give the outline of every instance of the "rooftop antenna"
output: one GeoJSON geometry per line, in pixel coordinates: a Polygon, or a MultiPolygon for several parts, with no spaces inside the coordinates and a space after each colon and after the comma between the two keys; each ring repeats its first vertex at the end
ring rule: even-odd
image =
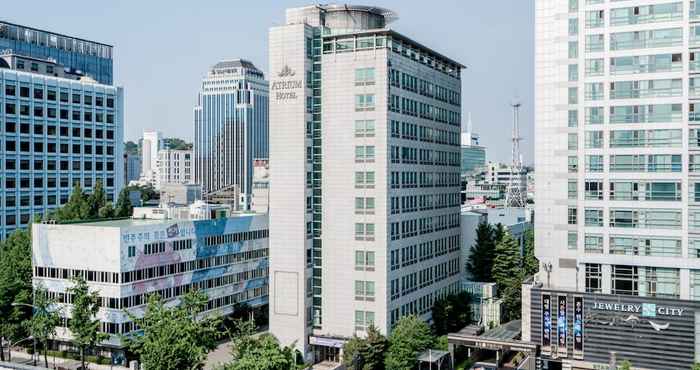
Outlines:
{"type": "Polygon", "coordinates": [[[527,200],[526,190],[522,188],[523,178],[522,156],[520,152],[520,143],[522,139],[519,132],[519,109],[521,104],[517,98],[510,104],[513,110],[513,116],[512,135],[511,139],[512,143],[512,152],[509,184],[507,184],[506,201],[506,206],[511,207],[525,207],[527,200]]]}

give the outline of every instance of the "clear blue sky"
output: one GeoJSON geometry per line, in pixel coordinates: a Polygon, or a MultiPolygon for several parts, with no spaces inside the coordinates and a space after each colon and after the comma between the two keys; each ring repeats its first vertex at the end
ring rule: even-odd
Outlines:
{"type": "MultiPolygon", "coordinates": [[[[5,1],[0,19],[115,45],[115,83],[124,87],[126,92],[125,139],[137,139],[144,128],[153,128],[163,131],[164,135],[192,139],[192,111],[201,79],[211,65],[222,59],[239,57],[249,59],[264,71],[268,71],[267,46],[268,27],[284,23],[284,8],[311,4],[307,1],[170,0],[70,0],[59,6],[46,0],[38,2],[5,1]]],[[[466,124],[467,112],[471,111],[475,131],[481,134],[482,144],[488,147],[487,156],[489,160],[509,161],[510,155],[511,100],[516,94],[522,100],[521,119],[525,163],[532,163],[533,131],[533,40],[534,6],[531,0],[369,0],[349,2],[390,8],[398,13],[400,19],[392,24],[392,28],[469,66],[462,75],[463,87],[463,116],[466,124]]]]}

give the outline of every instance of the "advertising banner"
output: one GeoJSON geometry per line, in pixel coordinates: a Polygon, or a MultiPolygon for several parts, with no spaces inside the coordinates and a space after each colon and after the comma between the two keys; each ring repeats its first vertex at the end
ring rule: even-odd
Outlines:
{"type": "Polygon", "coordinates": [[[557,315],[557,342],[558,352],[559,356],[566,357],[567,355],[567,330],[568,326],[567,317],[567,296],[558,296],[557,315]]]}

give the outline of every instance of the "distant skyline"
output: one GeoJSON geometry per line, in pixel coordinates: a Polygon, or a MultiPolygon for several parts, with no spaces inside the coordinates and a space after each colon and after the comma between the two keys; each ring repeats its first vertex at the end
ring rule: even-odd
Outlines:
{"type": "MultiPolygon", "coordinates": [[[[222,0],[193,2],[179,1],[142,1],[96,2],[85,0],[76,0],[64,7],[28,6],[20,2],[3,3],[3,14],[0,19],[15,23],[114,45],[115,84],[125,88],[125,140],[138,140],[144,129],[158,129],[167,137],[180,137],[192,142],[193,134],[193,110],[202,79],[212,65],[221,60],[242,58],[249,60],[266,73],[268,69],[267,44],[269,26],[284,24],[285,8],[313,4],[318,2],[291,0],[268,2],[235,2],[222,0]]],[[[466,128],[467,116],[471,111],[474,131],[481,135],[481,144],[487,147],[487,160],[508,162],[510,158],[511,101],[517,96],[522,104],[520,117],[523,155],[525,164],[533,164],[533,38],[534,6],[531,1],[514,0],[490,1],[437,0],[428,3],[421,1],[376,0],[372,1],[350,1],[350,3],[386,7],[398,13],[399,18],[390,27],[466,65],[462,75],[463,87],[463,127],[466,128]]]]}

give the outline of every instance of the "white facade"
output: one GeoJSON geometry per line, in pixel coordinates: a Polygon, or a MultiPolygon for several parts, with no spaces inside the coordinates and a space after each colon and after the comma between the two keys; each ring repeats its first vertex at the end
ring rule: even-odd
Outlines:
{"type": "Polygon", "coordinates": [[[270,30],[270,168],[271,280],[270,331],[285,344],[294,343],[310,361],[338,360],[336,347],[354,334],[362,335],[370,323],[386,334],[400,317],[412,313],[429,320],[433,299],[458,290],[461,270],[459,231],[460,65],[384,27],[389,11],[377,8],[333,5],[287,9],[287,24],[270,30]],[[324,37],[319,27],[325,22],[324,37]]]}
{"type": "Polygon", "coordinates": [[[143,134],[141,146],[142,159],[141,181],[152,184],[157,183],[158,173],[158,169],[157,167],[159,150],[164,147],[162,132],[150,130],[145,130],[143,134]]]}
{"type": "MultiPolygon", "coordinates": [[[[134,219],[72,224],[32,224],[32,249],[33,283],[35,287],[42,285],[59,303],[60,315],[64,318],[70,317],[71,308],[70,299],[65,291],[74,285],[70,277],[80,275],[87,281],[91,291],[97,291],[100,297],[100,309],[96,316],[100,321],[100,330],[111,335],[101,344],[114,350],[113,358],[117,358],[123,349],[119,334],[127,334],[134,329],[132,321],[124,310],[138,317],[143,315],[149,294],[158,294],[171,304],[176,304],[188,290],[198,289],[207,294],[209,300],[206,314],[226,315],[232,313],[235,303],[246,303],[253,307],[267,304],[268,282],[268,224],[266,215],[254,214],[232,214],[228,208],[196,204],[190,207],[170,208],[135,208],[134,219]]],[[[63,320],[57,332],[57,341],[70,341],[71,335],[63,320]]]]}
{"type": "Polygon", "coordinates": [[[157,170],[158,174],[157,183],[158,185],[167,184],[191,184],[193,179],[192,160],[192,150],[183,150],[163,149],[158,151],[157,170]]]}
{"type": "Polygon", "coordinates": [[[696,72],[700,72],[697,50],[698,41],[694,1],[580,1],[536,0],[535,99],[535,159],[536,255],[543,264],[551,265],[551,274],[542,271],[538,279],[564,289],[614,294],[689,299],[700,299],[700,235],[700,202],[697,174],[698,151],[696,72]]]}

